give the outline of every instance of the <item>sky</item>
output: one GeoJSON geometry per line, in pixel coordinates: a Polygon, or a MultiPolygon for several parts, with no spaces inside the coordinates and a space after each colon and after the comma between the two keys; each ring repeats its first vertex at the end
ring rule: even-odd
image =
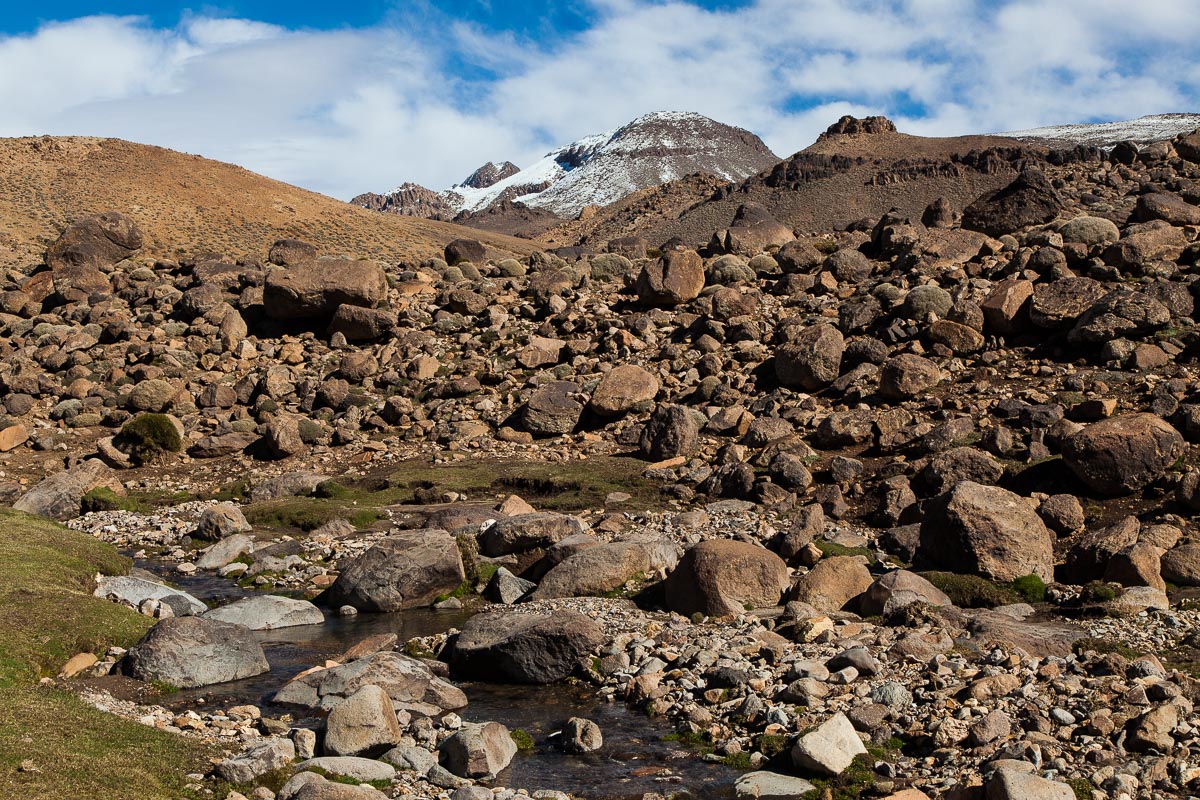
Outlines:
{"type": "Polygon", "coordinates": [[[841,115],[886,114],[905,132],[927,135],[984,133],[1063,123],[1127,119],[1147,114],[1200,111],[1200,2],[1189,0],[988,0],[343,0],[233,0],[208,4],[167,0],[56,3],[6,3],[0,11],[0,136],[55,135],[113,136],[215,158],[342,199],[412,181],[439,190],[459,181],[488,160],[527,166],[555,147],[658,110],[692,111],[754,131],[781,157],[803,148],[841,115]]]}

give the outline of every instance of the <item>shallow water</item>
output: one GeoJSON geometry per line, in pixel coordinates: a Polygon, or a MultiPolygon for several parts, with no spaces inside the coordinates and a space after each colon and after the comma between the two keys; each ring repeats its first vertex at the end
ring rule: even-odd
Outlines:
{"type": "MultiPolygon", "coordinates": [[[[667,722],[651,719],[618,702],[605,702],[588,688],[571,686],[520,686],[468,682],[459,684],[469,697],[469,707],[459,712],[466,721],[499,721],[511,729],[524,729],[536,741],[533,751],[520,752],[496,784],[531,790],[556,789],[587,800],[639,798],[646,792],[719,800],[732,797],[732,784],[738,773],[721,765],[703,762],[695,752],[662,738],[674,731],[667,722]],[[552,736],[572,716],[586,717],[598,723],[606,740],[600,752],[570,757],[557,749],[552,736]]],[[[472,612],[416,609],[396,614],[361,615],[347,618],[329,616],[325,624],[257,632],[271,667],[270,673],[241,681],[174,693],[164,703],[173,708],[225,707],[245,703],[265,705],[265,699],[295,674],[338,656],[368,635],[395,632],[401,642],[413,637],[436,634],[462,625],[472,612]]],[[[167,566],[140,560],[136,566],[155,573],[211,605],[222,605],[249,593],[228,580],[204,575],[186,577],[173,574],[167,566]]]]}

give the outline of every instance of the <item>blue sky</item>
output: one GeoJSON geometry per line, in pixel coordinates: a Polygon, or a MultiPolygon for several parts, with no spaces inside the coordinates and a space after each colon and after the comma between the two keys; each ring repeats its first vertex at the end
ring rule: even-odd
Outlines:
{"type": "Polygon", "coordinates": [[[611,128],[654,110],[691,110],[753,131],[783,157],[804,147],[841,114],[887,114],[906,132],[939,135],[1001,131],[1058,123],[1122,119],[1153,113],[1200,110],[1200,60],[1193,45],[1200,34],[1200,4],[1190,0],[1141,0],[1133,12],[1127,0],[573,0],[562,2],[448,0],[317,2],[80,2],[5,4],[0,23],[0,136],[67,134],[116,136],[226,160],[289,182],[345,198],[366,190],[384,191],[407,180],[442,189],[490,159],[527,165],[555,146],[611,128]]]}

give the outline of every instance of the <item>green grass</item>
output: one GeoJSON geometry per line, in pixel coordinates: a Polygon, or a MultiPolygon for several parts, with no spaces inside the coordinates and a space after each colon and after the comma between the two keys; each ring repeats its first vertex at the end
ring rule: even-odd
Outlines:
{"type": "Polygon", "coordinates": [[[1023,599],[1030,604],[1044,602],[1046,597],[1046,585],[1038,575],[1030,574],[1011,581],[1010,588],[1023,599]]]}
{"type": "Polygon", "coordinates": [[[534,749],[534,741],[531,735],[522,729],[515,729],[510,732],[510,736],[516,745],[519,751],[530,751],[534,749]]]}
{"type": "Polygon", "coordinates": [[[876,559],[874,551],[869,548],[863,547],[849,547],[832,542],[821,540],[816,540],[813,544],[821,551],[823,558],[843,556],[863,556],[867,558],[869,563],[875,563],[876,559]]]}
{"type": "Polygon", "coordinates": [[[1086,637],[1076,641],[1073,646],[1074,652],[1081,655],[1089,650],[1101,654],[1115,653],[1131,661],[1141,658],[1141,653],[1116,641],[1090,637],[1086,637]]]}
{"type": "Polygon", "coordinates": [[[346,519],[357,528],[366,528],[382,517],[384,513],[377,507],[359,507],[343,500],[317,497],[293,497],[250,504],[244,510],[247,521],[256,527],[275,529],[297,529],[308,532],[316,529],[336,519],[346,519]]]}
{"type": "Polygon", "coordinates": [[[0,510],[0,615],[6,622],[0,626],[0,797],[51,800],[70,797],[106,798],[135,797],[151,800],[187,797],[185,773],[206,770],[211,750],[194,742],[95,710],[70,693],[34,685],[39,677],[56,674],[63,662],[80,651],[101,654],[112,644],[127,647],[139,639],[152,622],[135,612],[91,595],[94,573],[115,574],[127,572],[130,564],[109,545],[44,520],[7,510],[0,510]],[[19,770],[26,761],[39,771],[19,770]]]}
{"type": "Polygon", "coordinates": [[[174,424],[167,415],[156,413],[144,413],[125,424],[114,439],[114,443],[126,450],[136,464],[144,464],[155,460],[169,453],[179,452],[183,447],[183,441],[174,424]]]}
{"type": "Polygon", "coordinates": [[[919,574],[946,594],[954,605],[964,608],[991,608],[1020,602],[1021,598],[1011,587],[999,585],[981,577],[947,572],[925,572],[919,574]]]}

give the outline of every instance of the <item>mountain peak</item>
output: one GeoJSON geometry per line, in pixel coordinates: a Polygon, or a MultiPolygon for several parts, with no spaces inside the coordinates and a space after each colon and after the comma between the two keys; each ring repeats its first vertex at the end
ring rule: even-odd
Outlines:
{"type": "MultiPolygon", "coordinates": [[[[769,167],[779,160],[756,135],[743,129],[726,125],[694,112],[658,111],[643,115],[617,129],[582,138],[548,153],[541,160],[519,171],[510,161],[499,167],[489,162],[463,182],[439,194],[448,207],[457,212],[478,212],[499,202],[510,201],[547,210],[562,217],[573,217],[588,205],[607,205],[641,189],[659,185],[697,172],[711,174],[727,181],[741,180],[769,167]]],[[[408,214],[405,202],[386,203],[387,210],[408,214]]],[[[416,213],[427,213],[430,206],[427,197],[416,213]]],[[[370,207],[385,205],[375,200],[370,207]]]]}
{"type": "Polygon", "coordinates": [[[821,138],[842,135],[854,135],[859,134],[876,135],[898,132],[895,124],[885,116],[871,116],[860,119],[849,115],[845,115],[827,129],[821,138]]]}

